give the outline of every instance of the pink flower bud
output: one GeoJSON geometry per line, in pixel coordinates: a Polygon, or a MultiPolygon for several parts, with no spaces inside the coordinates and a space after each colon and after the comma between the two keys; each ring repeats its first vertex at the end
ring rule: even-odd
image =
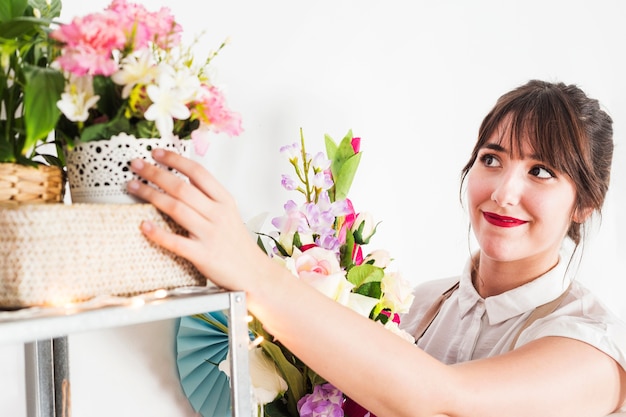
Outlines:
{"type": "Polygon", "coordinates": [[[355,154],[360,152],[360,146],[361,138],[359,137],[354,137],[356,138],[352,138],[351,143],[353,150],[355,153],[355,154]]]}

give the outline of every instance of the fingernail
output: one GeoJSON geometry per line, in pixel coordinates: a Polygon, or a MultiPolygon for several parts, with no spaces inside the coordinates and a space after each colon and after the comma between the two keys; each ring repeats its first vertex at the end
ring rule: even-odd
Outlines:
{"type": "Polygon", "coordinates": [[[129,181],[127,186],[129,190],[135,191],[139,189],[139,181],[135,180],[130,180],[132,181],[129,181]]]}
{"type": "Polygon", "coordinates": [[[152,153],[153,157],[159,158],[164,156],[164,151],[161,149],[154,149],[152,153]]]}
{"type": "Polygon", "coordinates": [[[137,170],[139,170],[143,169],[144,165],[144,161],[141,159],[135,159],[131,161],[131,167],[137,170]]]}
{"type": "Polygon", "coordinates": [[[146,233],[148,233],[152,231],[153,230],[153,226],[151,222],[149,221],[143,221],[140,226],[141,230],[146,233]]]}

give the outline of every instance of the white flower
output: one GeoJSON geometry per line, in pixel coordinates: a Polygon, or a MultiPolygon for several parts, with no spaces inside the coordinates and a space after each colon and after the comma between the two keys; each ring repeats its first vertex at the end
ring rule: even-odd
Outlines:
{"type": "Polygon", "coordinates": [[[293,143],[293,144],[282,146],[280,149],[280,153],[286,156],[288,160],[295,164],[298,160],[301,155],[301,148],[299,144],[297,143],[293,143]]]}
{"type": "Polygon", "coordinates": [[[398,313],[403,313],[408,311],[413,301],[414,297],[410,283],[402,278],[402,276],[397,272],[390,273],[386,273],[381,282],[381,289],[383,293],[383,297],[382,301],[385,308],[389,308],[398,313]]]}
{"type": "Polygon", "coordinates": [[[376,224],[371,214],[367,212],[359,213],[351,229],[351,231],[356,233],[359,236],[354,236],[358,243],[367,244],[376,231],[376,224]]]}
{"type": "Polygon", "coordinates": [[[409,333],[402,329],[400,329],[397,323],[392,321],[393,320],[389,320],[384,326],[385,328],[389,330],[393,333],[399,336],[408,342],[412,344],[416,343],[415,342],[415,338],[409,333]]]}
{"type": "Polygon", "coordinates": [[[188,67],[184,66],[174,71],[174,83],[177,94],[180,100],[186,103],[200,99],[205,95],[210,95],[209,89],[201,88],[201,84],[197,74],[193,72],[193,70],[188,67]]]}
{"type": "Polygon", "coordinates": [[[77,76],[71,75],[65,87],[65,92],[61,94],[61,99],[57,102],[57,106],[67,119],[73,122],[83,122],[87,120],[89,115],[89,109],[93,108],[99,100],[100,96],[94,94],[92,80],[92,76],[77,76]]]}
{"type": "Polygon", "coordinates": [[[318,152],[314,157],[311,163],[312,166],[315,171],[324,171],[330,168],[331,164],[331,162],[326,156],[323,152],[318,152]]]}
{"type": "Polygon", "coordinates": [[[172,137],[174,124],[173,119],[185,120],[189,118],[191,114],[190,110],[186,105],[186,101],[189,96],[189,92],[183,89],[177,88],[176,81],[172,72],[166,69],[158,76],[158,85],[149,85],[146,90],[148,96],[153,103],[149,106],[144,115],[145,119],[155,122],[156,126],[162,138],[172,137]]]}
{"type": "Polygon", "coordinates": [[[388,267],[391,262],[391,255],[387,250],[382,249],[373,251],[366,256],[363,263],[368,263],[373,260],[373,265],[384,269],[384,268],[388,267]]]}
{"type": "Polygon", "coordinates": [[[123,85],[122,98],[128,98],[134,86],[138,84],[142,84],[147,85],[153,82],[157,74],[157,67],[154,65],[152,53],[149,49],[144,49],[139,53],[130,55],[124,58],[121,63],[121,69],[110,76],[112,81],[119,85],[123,85]]]}
{"type": "Polygon", "coordinates": [[[314,187],[323,190],[327,190],[331,188],[334,184],[331,176],[328,172],[322,171],[323,172],[318,172],[314,174],[311,182],[314,187]]]}
{"type": "MultiPolygon", "coordinates": [[[[283,394],[288,388],[287,384],[281,376],[277,367],[274,362],[263,351],[262,347],[257,347],[249,351],[249,364],[250,376],[253,389],[254,399],[256,403],[263,405],[271,402],[279,396],[283,394]]],[[[230,359],[228,353],[226,359],[219,364],[218,368],[230,378],[230,359]]]]}
{"type": "Polygon", "coordinates": [[[373,308],[378,304],[379,300],[375,298],[369,297],[361,294],[355,293],[350,293],[348,298],[348,302],[347,306],[351,309],[364,317],[369,318],[369,315],[373,308]]]}

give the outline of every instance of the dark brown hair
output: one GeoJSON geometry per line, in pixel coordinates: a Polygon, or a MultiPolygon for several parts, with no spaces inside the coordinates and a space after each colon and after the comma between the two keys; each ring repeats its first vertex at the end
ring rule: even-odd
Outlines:
{"type": "MultiPolygon", "coordinates": [[[[479,130],[478,139],[468,162],[462,170],[461,178],[463,183],[469,171],[475,162],[479,151],[506,119],[509,124],[511,152],[520,155],[524,141],[528,138],[530,146],[539,159],[555,169],[567,175],[573,180],[576,190],[575,211],[594,210],[600,213],[608,189],[613,149],[613,133],[611,117],[601,109],[597,100],[589,98],[578,86],[534,80],[527,83],[501,96],[493,108],[484,119],[479,130]]],[[[567,234],[577,245],[581,239],[580,224],[572,221],[567,234]]]]}

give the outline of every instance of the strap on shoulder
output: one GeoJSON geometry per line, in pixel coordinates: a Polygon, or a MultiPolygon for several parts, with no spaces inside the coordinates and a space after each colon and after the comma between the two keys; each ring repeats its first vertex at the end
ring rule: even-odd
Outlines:
{"type": "Polygon", "coordinates": [[[417,342],[424,334],[432,323],[439,312],[443,304],[450,296],[459,286],[458,280],[454,285],[447,290],[440,296],[439,296],[427,311],[426,311],[414,333],[414,337],[417,342]]]}
{"type": "Polygon", "coordinates": [[[534,309],[529,316],[526,321],[517,334],[510,345],[509,350],[513,350],[522,332],[527,329],[530,325],[539,319],[545,317],[555,311],[569,292],[571,285],[570,285],[565,292],[555,299],[534,309]]]}

